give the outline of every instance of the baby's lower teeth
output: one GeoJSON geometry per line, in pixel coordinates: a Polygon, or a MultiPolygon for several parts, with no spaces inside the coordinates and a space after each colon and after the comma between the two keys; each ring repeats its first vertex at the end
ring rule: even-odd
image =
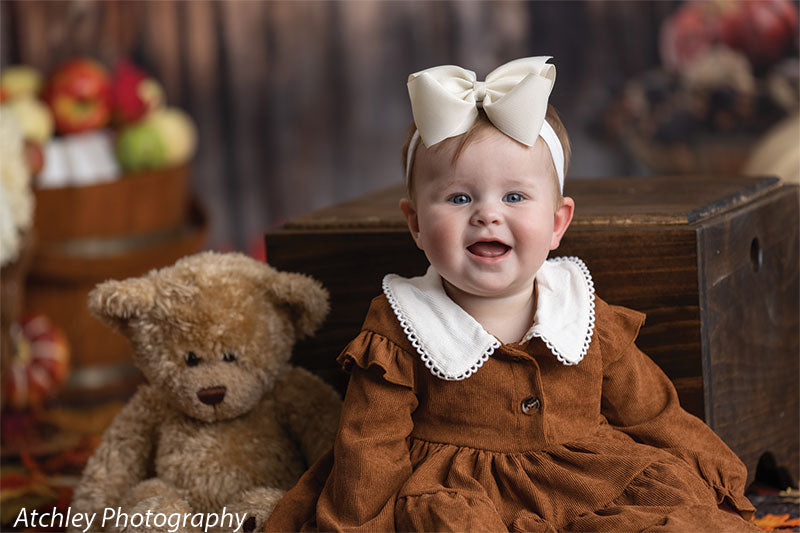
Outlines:
{"type": "Polygon", "coordinates": [[[478,243],[470,247],[470,250],[476,255],[483,257],[494,257],[502,255],[507,251],[507,247],[498,243],[478,243]]]}

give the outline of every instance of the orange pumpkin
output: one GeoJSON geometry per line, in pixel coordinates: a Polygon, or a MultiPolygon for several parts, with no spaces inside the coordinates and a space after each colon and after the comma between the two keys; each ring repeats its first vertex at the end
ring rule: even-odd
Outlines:
{"type": "Polygon", "coordinates": [[[60,388],[69,373],[69,344],[63,332],[44,315],[35,315],[25,319],[22,324],[12,326],[12,342],[16,349],[12,356],[7,373],[3,378],[4,383],[3,394],[5,404],[20,409],[28,407],[39,407],[60,388]]]}

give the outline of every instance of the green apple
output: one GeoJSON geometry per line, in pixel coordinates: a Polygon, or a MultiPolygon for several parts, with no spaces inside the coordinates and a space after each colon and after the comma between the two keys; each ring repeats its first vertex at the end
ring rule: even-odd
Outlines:
{"type": "Polygon", "coordinates": [[[14,116],[20,124],[24,138],[30,140],[43,144],[52,137],[54,129],[54,123],[52,115],[48,106],[42,102],[30,96],[25,96],[11,99],[4,105],[14,116]]]}
{"type": "Polygon", "coordinates": [[[166,162],[166,147],[158,130],[147,120],[124,127],[118,134],[116,141],[116,153],[118,161],[124,170],[129,172],[156,168],[164,166],[166,162]]]}
{"type": "Polygon", "coordinates": [[[157,130],[162,140],[166,151],[166,164],[171,165],[177,165],[182,164],[190,160],[195,152],[197,144],[197,129],[192,119],[182,110],[175,108],[160,108],[147,115],[145,121],[157,130]]]}

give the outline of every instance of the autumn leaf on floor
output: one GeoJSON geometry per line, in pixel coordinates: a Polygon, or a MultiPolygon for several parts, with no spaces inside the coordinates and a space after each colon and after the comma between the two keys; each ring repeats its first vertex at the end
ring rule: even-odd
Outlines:
{"type": "Polygon", "coordinates": [[[790,519],[790,514],[777,515],[767,514],[760,518],[754,518],[753,521],[756,526],[765,531],[773,531],[779,529],[791,529],[796,527],[800,527],[800,518],[790,519]]]}

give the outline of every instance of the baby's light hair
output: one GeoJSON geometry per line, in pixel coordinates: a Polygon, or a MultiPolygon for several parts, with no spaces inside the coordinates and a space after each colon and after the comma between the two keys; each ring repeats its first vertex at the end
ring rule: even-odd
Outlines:
{"type": "MultiPolygon", "coordinates": [[[[455,165],[462,153],[471,143],[480,138],[484,132],[493,130],[500,133],[491,123],[483,110],[479,109],[477,118],[465,133],[444,140],[429,149],[436,153],[455,145],[452,157],[451,164],[455,165]]],[[[548,104],[545,120],[549,123],[555,132],[563,148],[564,154],[564,174],[566,175],[571,153],[571,146],[566,129],[557,111],[552,105],[548,104]]],[[[402,150],[402,162],[404,175],[406,172],[409,146],[413,135],[417,127],[412,123],[408,131],[402,150]]],[[[408,174],[409,178],[406,184],[408,197],[413,198],[414,186],[414,162],[417,154],[411,161],[411,168],[408,174]]],[[[562,196],[555,167],[553,167],[552,174],[556,196],[556,203],[560,204],[562,196]]]]}

